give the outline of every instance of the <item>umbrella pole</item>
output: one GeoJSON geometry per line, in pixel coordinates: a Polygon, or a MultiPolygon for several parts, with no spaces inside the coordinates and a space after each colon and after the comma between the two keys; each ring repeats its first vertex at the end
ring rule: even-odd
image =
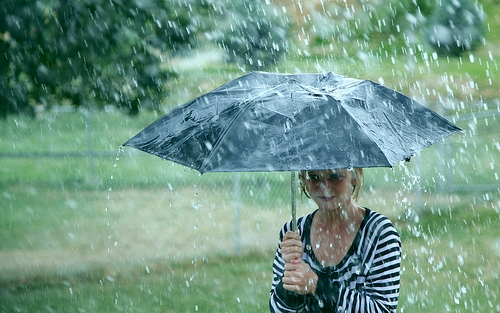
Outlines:
{"type": "Polygon", "coordinates": [[[296,230],[296,177],[295,179],[296,174],[295,171],[291,171],[291,211],[292,215],[291,222],[291,229],[294,233],[296,230]]]}

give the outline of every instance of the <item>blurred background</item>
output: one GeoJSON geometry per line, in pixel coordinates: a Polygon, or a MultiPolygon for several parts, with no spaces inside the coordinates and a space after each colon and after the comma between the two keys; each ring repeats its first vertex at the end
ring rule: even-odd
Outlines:
{"type": "MultiPolygon", "coordinates": [[[[290,173],[210,173],[204,175],[120,145],[169,110],[252,70],[289,73],[332,72],[361,79],[370,79],[416,99],[462,128],[463,132],[452,136],[391,169],[368,169],[359,204],[388,215],[398,229],[403,243],[402,285],[398,312],[500,312],[499,286],[500,250],[499,116],[500,2],[493,0],[342,1],[214,0],[86,0],[67,2],[56,0],[3,0],[0,33],[0,312],[266,312],[272,276],[272,263],[281,226],[290,219],[290,173]]],[[[298,215],[307,214],[316,208],[305,198],[299,198],[298,215]]]]}

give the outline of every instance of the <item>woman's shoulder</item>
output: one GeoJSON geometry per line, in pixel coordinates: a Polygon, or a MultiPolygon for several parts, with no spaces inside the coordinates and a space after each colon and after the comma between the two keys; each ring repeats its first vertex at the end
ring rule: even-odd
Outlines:
{"type": "Polygon", "coordinates": [[[366,212],[365,220],[363,221],[363,225],[366,230],[372,231],[380,233],[381,232],[394,232],[397,236],[397,232],[392,222],[388,217],[381,213],[365,208],[366,212]]]}
{"type": "Polygon", "coordinates": [[[365,220],[369,220],[383,222],[388,222],[392,224],[391,220],[385,215],[381,213],[370,209],[365,207],[366,214],[365,216],[365,220]]]}

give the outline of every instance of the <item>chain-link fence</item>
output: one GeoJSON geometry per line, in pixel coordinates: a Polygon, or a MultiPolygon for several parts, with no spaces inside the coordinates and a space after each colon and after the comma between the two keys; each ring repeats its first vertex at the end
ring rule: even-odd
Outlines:
{"type": "MultiPolygon", "coordinates": [[[[85,135],[78,146],[86,148],[79,151],[25,151],[18,153],[4,151],[0,152],[0,160],[4,160],[5,167],[21,167],[49,166],[53,163],[60,167],[65,165],[73,170],[62,179],[66,181],[75,181],[83,185],[87,183],[105,188],[109,185],[117,182],[134,186],[147,187],[153,185],[169,186],[173,184],[182,185],[205,184],[213,188],[223,189],[228,193],[232,193],[236,203],[240,203],[244,206],[265,205],[271,198],[277,205],[287,205],[290,198],[290,175],[286,173],[244,173],[238,174],[230,173],[208,174],[202,180],[196,174],[188,175],[179,174],[163,163],[157,163],[156,158],[147,154],[127,149],[121,152],[122,158],[126,160],[121,168],[115,170],[117,151],[95,151],[93,142],[101,134],[94,134],[91,114],[83,111],[82,118],[85,122],[85,135]],[[16,160],[14,165],[9,165],[5,160],[16,160]],[[111,182],[110,176],[122,177],[111,182]]],[[[499,175],[497,165],[500,160],[500,144],[497,137],[498,132],[496,119],[500,113],[499,108],[447,117],[465,130],[430,147],[413,158],[411,162],[399,165],[392,169],[369,169],[365,171],[365,182],[364,195],[369,198],[376,193],[388,195],[399,191],[408,192],[418,199],[419,194],[434,193],[448,194],[469,192],[482,193],[499,193],[499,175]]],[[[57,169],[51,175],[54,184],[58,182],[57,169]]],[[[483,108],[498,106],[498,103],[482,104],[483,108]]],[[[8,183],[8,175],[4,175],[4,183],[8,183]]],[[[420,206],[418,200],[415,205],[420,206]]]]}

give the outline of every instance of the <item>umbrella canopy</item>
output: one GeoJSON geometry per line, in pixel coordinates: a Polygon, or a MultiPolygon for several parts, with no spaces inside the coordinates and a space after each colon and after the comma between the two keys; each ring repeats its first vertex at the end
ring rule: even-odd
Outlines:
{"type": "Polygon", "coordinates": [[[404,95],[374,82],[349,78],[332,73],[320,74],[278,74],[259,72],[253,72],[236,79],[173,110],[154,122],[124,144],[197,170],[201,173],[209,172],[264,171],[295,171],[299,170],[368,167],[391,167],[397,162],[408,159],[414,154],[460,129],[436,113],[404,95]]]}

